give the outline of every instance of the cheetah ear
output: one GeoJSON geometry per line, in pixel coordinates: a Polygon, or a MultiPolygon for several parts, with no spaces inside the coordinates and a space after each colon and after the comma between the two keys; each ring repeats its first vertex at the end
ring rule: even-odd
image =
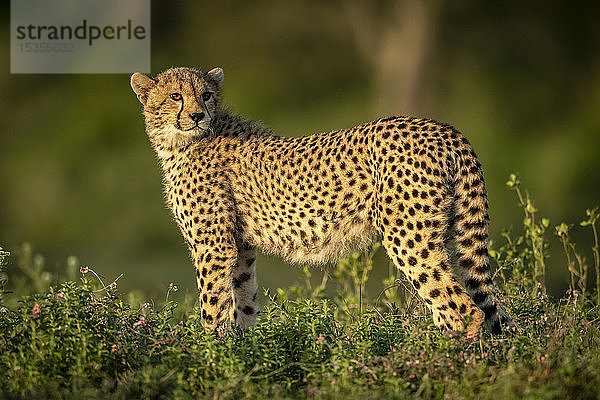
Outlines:
{"type": "Polygon", "coordinates": [[[222,68],[218,67],[216,67],[206,73],[206,78],[214,82],[219,86],[222,82],[224,78],[224,73],[222,68]]]}
{"type": "Polygon", "coordinates": [[[143,74],[135,72],[131,77],[130,83],[133,90],[136,94],[139,101],[145,106],[147,101],[148,96],[148,92],[155,86],[157,82],[153,79],[143,74]]]}

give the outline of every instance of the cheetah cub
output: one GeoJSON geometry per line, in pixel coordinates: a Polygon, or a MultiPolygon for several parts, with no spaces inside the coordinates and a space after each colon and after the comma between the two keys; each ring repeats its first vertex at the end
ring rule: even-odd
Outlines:
{"type": "Polygon", "coordinates": [[[221,104],[222,69],[216,68],[206,73],[190,68],[172,68],[153,78],[137,73],[131,76],[131,86],[143,106],[147,134],[163,169],[166,199],[193,256],[205,327],[218,330],[231,324],[246,328],[255,324],[257,315],[256,248],[279,255],[292,262],[321,264],[334,261],[369,244],[376,237],[380,237],[387,254],[410,281],[431,310],[436,325],[446,329],[478,332],[483,322],[492,333],[501,333],[501,322],[510,323],[510,319],[497,300],[490,275],[487,246],[488,218],[487,203],[481,167],[467,139],[450,126],[427,119],[389,117],[347,129],[295,138],[279,137],[263,126],[229,113],[221,104]],[[452,238],[455,242],[459,269],[464,287],[452,272],[447,244],[452,238]]]}

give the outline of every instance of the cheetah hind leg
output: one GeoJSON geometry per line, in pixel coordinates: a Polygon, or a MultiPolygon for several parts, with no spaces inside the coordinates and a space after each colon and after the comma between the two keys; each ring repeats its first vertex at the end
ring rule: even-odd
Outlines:
{"type": "Polygon", "coordinates": [[[444,329],[459,331],[465,330],[465,322],[470,321],[466,327],[466,332],[478,334],[484,319],[484,314],[476,305],[473,300],[453,275],[450,266],[448,254],[442,242],[442,229],[418,230],[416,219],[396,229],[384,226],[382,241],[387,253],[395,264],[411,282],[421,297],[432,311],[435,325],[444,329]]]}

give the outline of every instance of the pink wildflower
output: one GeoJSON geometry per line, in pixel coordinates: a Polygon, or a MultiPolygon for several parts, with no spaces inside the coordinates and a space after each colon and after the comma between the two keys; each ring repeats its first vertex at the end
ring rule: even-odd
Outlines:
{"type": "Polygon", "coordinates": [[[32,309],[33,316],[36,317],[40,314],[41,310],[41,309],[38,303],[35,303],[34,307],[32,309]]]}
{"type": "Polygon", "coordinates": [[[410,322],[408,321],[410,320],[406,320],[402,322],[401,326],[404,327],[408,326],[410,322]]]}
{"type": "Polygon", "coordinates": [[[145,326],[146,324],[145,317],[143,316],[141,316],[138,321],[133,324],[133,327],[137,329],[138,328],[141,326],[145,326]]]}
{"type": "Polygon", "coordinates": [[[117,345],[115,344],[113,344],[111,348],[111,352],[115,353],[114,352],[117,350],[117,345]]]}
{"type": "Polygon", "coordinates": [[[316,341],[318,345],[319,344],[320,345],[326,342],[326,340],[323,336],[319,336],[316,341]]]}
{"type": "Polygon", "coordinates": [[[64,293],[60,292],[56,294],[56,300],[58,301],[63,300],[65,296],[64,297],[64,293]]]}

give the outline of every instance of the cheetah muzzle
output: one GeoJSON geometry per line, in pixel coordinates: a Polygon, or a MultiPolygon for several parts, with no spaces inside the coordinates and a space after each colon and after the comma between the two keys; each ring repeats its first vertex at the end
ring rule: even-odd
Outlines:
{"type": "Polygon", "coordinates": [[[328,263],[366,246],[376,237],[380,237],[387,254],[413,285],[432,312],[436,326],[452,330],[465,330],[476,334],[484,322],[491,332],[500,334],[503,324],[513,324],[497,298],[491,277],[487,248],[489,222],[486,195],[481,166],[467,139],[452,127],[432,120],[406,117],[389,117],[347,129],[295,138],[278,137],[264,126],[229,113],[221,105],[222,70],[218,67],[206,73],[190,68],[172,68],[153,78],[137,73],[131,77],[131,86],[144,107],[146,131],[163,169],[166,200],[189,247],[194,263],[205,326],[215,329],[233,324],[246,328],[255,324],[257,287],[255,268],[256,248],[279,255],[292,262],[328,263]],[[463,284],[454,276],[447,244],[451,238],[456,244],[456,254],[463,284]]]}

